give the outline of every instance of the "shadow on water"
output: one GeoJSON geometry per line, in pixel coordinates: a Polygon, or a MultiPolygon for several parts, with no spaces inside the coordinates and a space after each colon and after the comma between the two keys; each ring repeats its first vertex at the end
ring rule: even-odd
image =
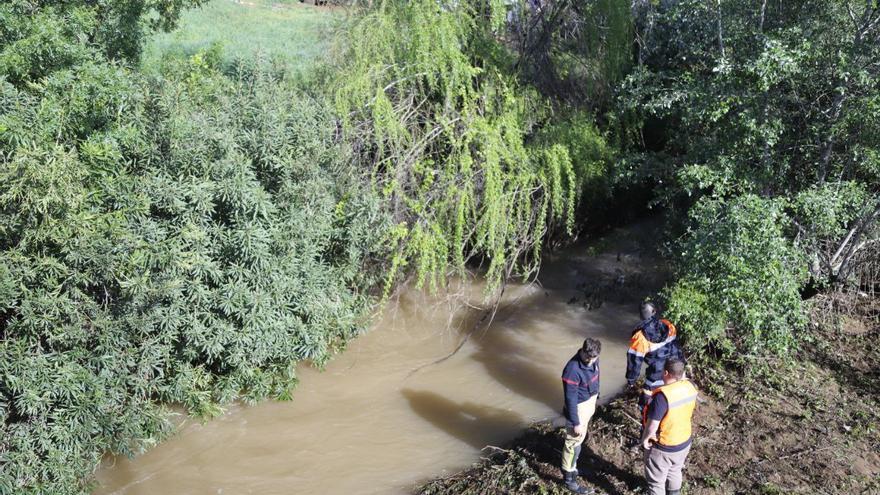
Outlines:
{"type": "Polygon", "coordinates": [[[520,414],[491,406],[469,402],[456,402],[430,391],[405,389],[400,392],[407,400],[412,410],[439,429],[454,437],[459,439],[478,449],[509,439],[525,425],[524,419],[520,414]]]}
{"type": "MultiPolygon", "coordinates": [[[[476,330],[471,340],[477,351],[470,357],[483,365],[490,376],[512,392],[545,405],[553,411],[562,412],[562,387],[560,378],[565,362],[554,363],[556,368],[548,369],[535,363],[535,350],[529,347],[535,345],[535,334],[548,324],[566,329],[571,336],[571,355],[573,356],[585,336],[592,335],[622,343],[629,341],[630,328],[619,320],[627,320],[605,310],[588,312],[584,310],[584,321],[589,320],[590,326],[572,325],[572,318],[553,315],[566,310],[566,304],[546,295],[542,292],[519,301],[515,310],[501,309],[491,328],[476,330]]],[[[615,356],[607,354],[608,359],[625,359],[625,355],[615,356]]]]}
{"type": "Polygon", "coordinates": [[[496,328],[473,340],[479,350],[471,358],[481,363],[491,377],[518,395],[544,404],[553,411],[561,411],[562,403],[562,389],[560,377],[535,364],[533,358],[527,354],[527,350],[516,338],[516,333],[507,328],[496,328]]]}

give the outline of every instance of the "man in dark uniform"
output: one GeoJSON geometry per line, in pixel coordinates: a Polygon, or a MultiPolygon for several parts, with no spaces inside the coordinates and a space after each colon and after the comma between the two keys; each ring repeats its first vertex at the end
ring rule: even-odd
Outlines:
{"type": "Polygon", "coordinates": [[[565,440],[562,457],[562,469],[565,486],[574,493],[583,494],[593,493],[593,491],[581,486],[578,482],[577,463],[586,434],[587,426],[595,411],[599,390],[599,368],[598,359],[601,348],[601,342],[592,338],[587,338],[580,349],[567,363],[562,374],[564,397],[564,407],[563,412],[567,423],[565,440]]]}
{"type": "Polygon", "coordinates": [[[665,319],[659,318],[655,304],[650,302],[641,303],[640,310],[641,322],[632,333],[629,349],[627,353],[627,364],[626,379],[629,387],[634,388],[641,372],[642,364],[646,364],[645,380],[639,399],[639,406],[640,410],[649,402],[654,390],[663,384],[663,377],[664,365],[667,359],[682,359],[682,353],[677,341],[677,329],[672,323],[665,319]]]}

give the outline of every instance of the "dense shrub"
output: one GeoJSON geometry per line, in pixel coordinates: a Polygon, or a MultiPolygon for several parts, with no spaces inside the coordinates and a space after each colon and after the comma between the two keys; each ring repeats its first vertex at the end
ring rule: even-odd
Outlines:
{"type": "Polygon", "coordinates": [[[668,290],[670,316],[687,330],[687,343],[692,352],[712,351],[712,357],[719,355],[734,360],[770,351],[781,354],[790,352],[804,321],[800,289],[807,278],[807,271],[800,251],[795,248],[782,229],[785,215],[781,203],[751,195],[745,195],[729,200],[703,198],[690,212],[691,224],[683,242],[674,246],[677,263],[676,281],[668,290]]]}
{"type": "Polygon", "coordinates": [[[86,61],[105,58],[129,62],[137,62],[145,36],[156,29],[169,29],[174,26],[183,8],[201,4],[200,0],[152,0],[100,1],[72,0],[63,2],[39,0],[13,0],[0,3],[0,74],[15,83],[35,82],[57,70],[73,67],[86,61]]]}
{"type": "Polygon", "coordinates": [[[296,379],[293,366],[300,359],[321,363],[360,328],[368,302],[364,294],[374,278],[365,265],[385,226],[375,196],[362,187],[344,149],[334,143],[334,124],[321,105],[264,71],[242,67],[229,77],[216,72],[208,53],[182,63],[165,79],[149,80],[109,63],[90,63],[54,72],[27,92],[0,82],[0,185],[0,429],[0,493],[78,493],[106,450],[129,454],[157,440],[166,429],[162,404],[177,403],[198,414],[215,414],[218,406],[238,398],[287,397],[296,379]]]}
{"type": "Polygon", "coordinates": [[[606,142],[605,137],[591,115],[584,111],[578,111],[566,116],[556,116],[536,133],[532,141],[536,147],[545,146],[563,146],[571,161],[574,175],[577,179],[576,200],[579,212],[577,220],[582,223],[590,220],[590,216],[604,208],[615,192],[615,187],[622,184],[616,180],[614,162],[616,157],[614,148],[606,142]]]}
{"type": "Polygon", "coordinates": [[[880,243],[880,224],[876,221],[880,210],[880,194],[872,193],[872,188],[878,187],[865,181],[850,180],[842,182],[828,182],[800,191],[791,203],[790,207],[796,242],[809,259],[810,272],[818,288],[825,288],[829,285],[846,285],[857,284],[854,275],[868,260],[861,251],[869,249],[874,244],[880,243]]]}
{"type": "Polygon", "coordinates": [[[587,108],[605,110],[616,85],[632,64],[631,56],[633,41],[631,3],[617,0],[555,0],[551,2],[518,1],[514,11],[509,43],[517,53],[517,72],[545,95],[567,107],[587,108]]]}

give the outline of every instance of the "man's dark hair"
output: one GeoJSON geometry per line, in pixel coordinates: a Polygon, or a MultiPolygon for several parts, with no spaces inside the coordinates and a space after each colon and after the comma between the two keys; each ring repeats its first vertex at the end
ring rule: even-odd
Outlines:
{"type": "Polygon", "coordinates": [[[590,338],[586,338],[583,343],[582,350],[585,356],[589,360],[598,357],[601,351],[601,343],[598,339],[590,338]]]}
{"type": "Polygon", "coordinates": [[[645,301],[640,303],[639,310],[641,312],[650,307],[654,314],[660,314],[660,309],[658,303],[651,301],[645,301]]]}
{"type": "Polygon", "coordinates": [[[684,361],[677,359],[667,359],[664,365],[664,370],[670,374],[673,378],[677,379],[681,379],[684,375],[685,369],[685,365],[684,361]]]}

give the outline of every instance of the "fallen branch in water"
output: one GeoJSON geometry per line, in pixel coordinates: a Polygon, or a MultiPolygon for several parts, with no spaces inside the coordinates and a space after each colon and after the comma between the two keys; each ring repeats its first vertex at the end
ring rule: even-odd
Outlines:
{"type": "MultiPolygon", "coordinates": [[[[459,352],[469,340],[476,330],[482,327],[484,322],[488,317],[489,321],[484,325],[487,330],[493,323],[501,304],[502,299],[511,276],[513,265],[511,265],[505,277],[500,290],[491,308],[486,310],[480,319],[470,330],[464,337],[454,350],[445,356],[434,361],[415,368],[407,374],[407,378],[427,367],[439,364],[451,358],[459,352]]],[[[538,271],[536,270],[533,283],[537,282],[538,271]]],[[[473,307],[471,304],[466,305],[473,307]]]]}
{"type": "Polygon", "coordinates": [[[481,325],[488,317],[490,321],[486,324],[486,328],[490,327],[497,313],[507,282],[505,281],[498,296],[495,301],[491,310],[486,310],[480,319],[465,336],[454,350],[445,356],[434,361],[415,368],[407,374],[407,378],[427,367],[439,364],[449,359],[459,352],[468,341],[471,336],[481,325]]]}

